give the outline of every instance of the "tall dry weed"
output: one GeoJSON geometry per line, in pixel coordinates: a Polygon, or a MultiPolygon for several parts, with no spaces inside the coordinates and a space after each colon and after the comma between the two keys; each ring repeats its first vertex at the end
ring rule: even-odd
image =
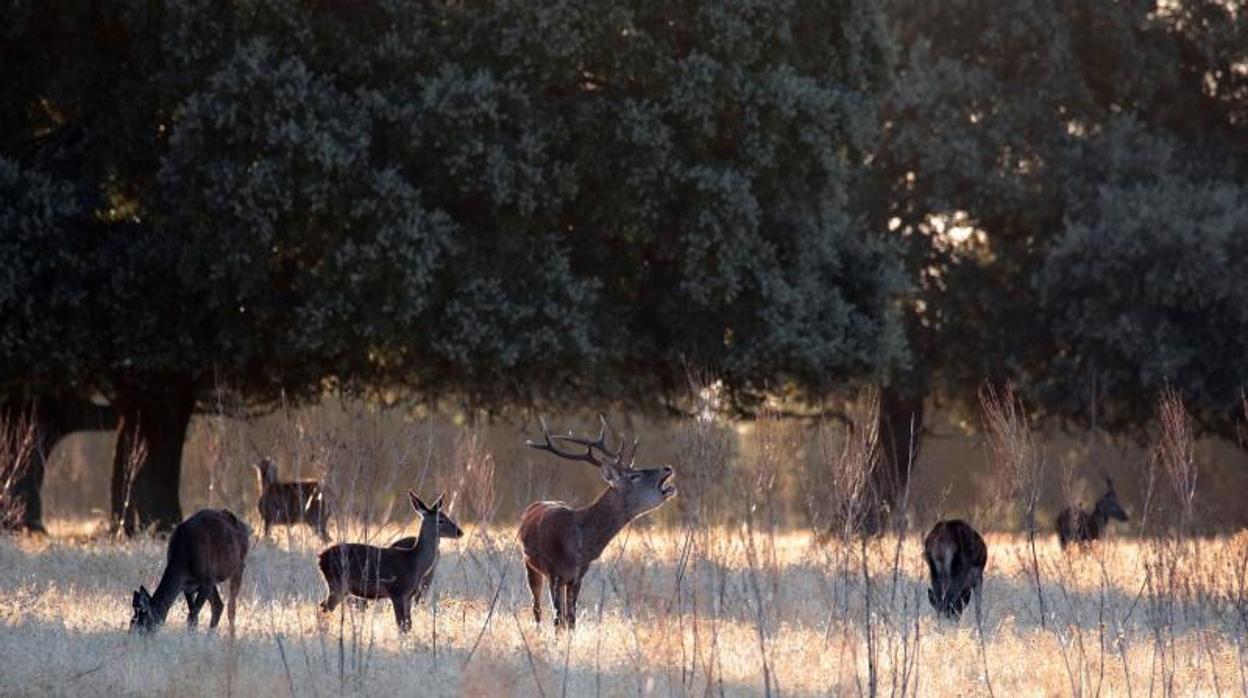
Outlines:
{"type": "Polygon", "coordinates": [[[981,412],[986,431],[986,440],[997,501],[1002,504],[1013,502],[1028,538],[1034,587],[1038,606],[1041,626],[1045,626],[1047,613],[1040,567],[1036,547],[1037,526],[1036,511],[1040,496],[1044,465],[1044,460],[1034,439],[1024,406],[1013,385],[1008,383],[1000,392],[990,385],[984,385],[979,394],[981,412]]]}
{"type": "Polygon", "coordinates": [[[32,411],[20,413],[16,418],[0,414],[0,530],[14,529],[20,526],[26,515],[23,504],[13,495],[13,487],[26,473],[36,456],[35,449],[38,424],[32,411]]]}

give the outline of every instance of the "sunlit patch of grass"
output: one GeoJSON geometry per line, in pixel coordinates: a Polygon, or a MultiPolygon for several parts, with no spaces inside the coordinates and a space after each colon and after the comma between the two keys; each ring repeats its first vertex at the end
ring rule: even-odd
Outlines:
{"type": "MultiPolygon", "coordinates": [[[[167,625],[148,638],[128,633],[130,590],[157,582],[165,554],[163,539],[91,537],[89,524],[53,522],[53,537],[0,539],[0,693],[117,695],[135,693],[271,695],[424,691],[484,695],[671,693],[755,694],[762,690],[758,618],[766,624],[775,683],[785,693],[857,692],[865,688],[867,620],[861,578],[843,573],[839,551],[803,533],[776,534],[774,562],[760,570],[764,609],[759,613],[748,584],[749,559],[742,530],[714,530],[682,561],[684,533],[640,526],[626,530],[585,579],[577,631],[570,635],[534,625],[517,543],[508,529],[489,534],[470,527],[461,541],[445,541],[434,588],[416,611],[413,634],[399,635],[388,602],[343,606],[341,612],[323,616],[316,607],[324,592],[315,561],[320,543],[299,528],[253,545],[241,594],[237,637],[207,629],[207,608],[198,629],[187,631],[182,601],[171,609],[167,625]]],[[[1159,551],[1151,541],[1111,539],[1073,555],[1063,555],[1052,540],[1041,541],[1038,551],[1050,616],[1040,628],[1025,537],[991,533],[983,610],[987,670],[995,694],[1148,692],[1204,693],[1241,690],[1242,621],[1236,615],[1235,563],[1248,556],[1248,537],[1200,540],[1199,562],[1177,586],[1142,589],[1147,564],[1159,551]]],[[[926,604],[926,581],[917,532],[901,541],[900,567],[892,569],[896,538],[876,538],[867,547],[873,592],[871,626],[878,646],[881,691],[910,667],[920,695],[987,693],[974,620],[938,621],[926,604]],[[917,631],[917,642],[901,643],[902,634],[917,631]]],[[[393,526],[373,535],[382,544],[405,532],[393,526]]]]}

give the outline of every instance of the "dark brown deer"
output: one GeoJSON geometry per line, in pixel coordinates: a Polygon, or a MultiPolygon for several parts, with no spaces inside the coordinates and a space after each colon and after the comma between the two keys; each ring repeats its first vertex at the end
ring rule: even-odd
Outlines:
{"type": "Polygon", "coordinates": [[[963,520],[939,521],[924,539],[924,558],[928,566],[931,585],[928,590],[929,602],[938,613],[949,618],[959,618],[974,594],[977,603],[982,590],[983,573],[987,560],[987,548],[982,536],[963,520]]]}
{"type": "Polygon", "coordinates": [[[389,598],[392,602],[399,630],[405,633],[411,630],[411,609],[430,585],[439,555],[439,541],[441,537],[456,538],[462,536],[462,531],[441,509],[443,497],[439,496],[432,506],[426,506],[414,493],[409,491],[412,506],[423,519],[414,547],[378,547],[361,544],[339,544],[326,549],[319,557],[319,566],[327,585],[328,596],[320,605],[322,612],[332,612],[347,595],[368,599],[389,598]]]}
{"type": "Polygon", "coordinates": [[[267,457],[255,464],[260,476],[261,492],[258,505],[264,527],[264,537],[268,537],[272,524],[292,525],[304,523],[313,528],[321,539],[326,542],[332,540],[327,529],[328,520],[334,514],[331,493],[318,481],[279,482],[275,464],[267,457]]]}
{"type": "Polygon", "coordinates": [[[585,462],[598,467],[608,486],[589,507],[574,509],[561,502],[544,501],[532,503],[522,513],[518,535],[522,543],[535,620],[541,623],[541,595],[544,581],[549,581],[556,628],[574,629],[576,606],[582,579],[592,562],[598,558],[612,539],[632,520],[657,508],[678,492],[670,482],[675,470],[668,466],[639,470],[634,467],[637,440],[612,452],[607,445],[608,426],[605,417],[600,416],[602,427],[597,439],[550,435],[544,420],[540,420],[544,439],[541,443],[528,441],[527,446],[549,452],[561,458],[585,462]],[[566,451],[556,445],[556,441],[583,446],[585,451],[566,451]]]}
{"type": "Polygon", "coordinates": [[[165,568],[154,595],[143,586],[134,593],[132,602],[133,614],[130,624],[131,630],[148,631],[164,623],[169,609],[179,594],[184,595],[188,608],[188,626],[195,626],[204,601],[211,604],[211,628],[217,627],[223,606],[217,587],[220,582],[229,580],[228,622],[232,634],[234,629],[237,594],[242,580],[251,531],[231,511],[204,509],[177,525],[169,540],[165,568]]]}
{"type": "Polygon", "coordinates": [[[1106,477],[1107,491],[1096,503],[1093,510],[1090,514],[1075,506],[1066,507],[1056,518],[1056,527],[1060,544],[1063,549],[1071,542],[1086,544],[1099,539],[1106,530],[1110,519],[1115,519],[1125,522],[1130,519],[1118,500],[1112,479],[1106,477]]]}

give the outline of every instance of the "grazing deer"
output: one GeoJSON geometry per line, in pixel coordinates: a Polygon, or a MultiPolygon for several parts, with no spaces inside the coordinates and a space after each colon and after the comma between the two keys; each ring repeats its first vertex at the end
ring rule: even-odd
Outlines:
{"type": "Polygon", "coordinates": [[[230,511],[204,509],[177,525],[169,540],[166,565],[154,595],[143,586],[134,593],[132,602],[133,612],[130,624],[131,630],[148,631],[165,622],[168,611],[180,592],[188,605],[188,626],[196,626],[199,612],[206,600],[211,604],[211,628],[217,627],[223,606],[217,587],[218,583],[229,579],[228,623],[232,635],[235,621],[236,599],[242,579],[251,530],[230,511]]]}
{"type": "Polygon", "coordinates": [[[270,527],[274,524],[284,524],[288,526],[299,523],[305,523],[314,529],[324,542],[332,540],[327,530],[327,521],[334,514],[330,492],[318,481],[278,482],[277,477],[277,467],[267,456],[254,465],[259,472],[261,491],[258,506],[264,526],[264,537],[269,537],[270,527]]]}
{"type": "Polygon", "coordinates": [[[1056,526],[1060,544],[1063,549],[1072,541],[1085,544],[1100,538],[1105,530],[1110,519],[1116,519],[1125,522],[1130,519],[1118,500],[1112,479],[1106,477],[1107,491],[1096,503],[1091,514],[1075,506],[1066,507],[1056,518],[1056,526]]]}
{"type": "Polygon", "coordinates": [[[415,493],[408,491],[412,506],[423,519],[414,547],[393,547],[383,548],[361,544],[339,544],[326,549],[319,557],[319,566],[328,588],[328,596],[320,605],[322,612],[332,612],[347,595],[368,599],[389,598],[392,602],[399,631],[405,633],[411,630],[411,609],[430,585],[439,554],[439,538],[459,538],[463,532],[441,509],[443,497],[439,496],[431,506],[426,506],[415,493]]]}
{"type": "Polygon", "coordinates": [[[987,561],[987,548],[982,536],[963,520],[939,521],[924,539],[924,558],[928,566],[931,584],[928,590],[929,602],[938,613],[949,618],[959,618],[974,593],[977,605],[982,589],[983,572],[987,561]]]}
{"type": "Polygon", "coordinates": [[[606,419],[600,415],[602,427],[597,439],[550,435],[544,420],[540,420],[544,439],[541,443],[526,441],[527,446],[549,452],[561,458],[589,463],[599,468],[608,486],[589,507],[574,509],[561,502],[543,501],[530,504],[522,514],[518,533],[523,549],[535,620],[541,623],[541,594],[544,581],[549,580],[556,627],[574,628],[576,606],[582,580],[592,562],[598,558],[609,543],[630,521],[657,508],[678,492],[669,481],[675,472],[670,466],[639,470],[634,467],[637,440],[629,447],[625,442],[613,453],[606,444],[608,428],[606,419]],[[568,452],[555,445],[557,441],[584,446],[585,452],[568,452]]]}

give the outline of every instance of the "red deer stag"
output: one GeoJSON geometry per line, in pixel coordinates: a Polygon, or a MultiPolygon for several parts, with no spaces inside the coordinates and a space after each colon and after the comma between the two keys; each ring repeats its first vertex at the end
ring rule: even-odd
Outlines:
{"type": "Polygon", "coordinates": [[[195,626],[204,601],[210,602],[212,614],[210,627],[217,628],[223,604],[216,587],[218,583],[229,579],[228,620],[231,634],[234,630],[236,601],[244,570],[250,535],[250,529],[229,510],[206,510],[198,512],[178,525],[170,537],[165,568],[154,595],[143,586],[134,593],[132,602],[133,614],[130,624],[131,630],[148,631],[165,622],[168,611],[180,592],[188,604],[188,626],[195,626]]]}
{"type": "Polygon", "coordinates": [[[1086,544],[1099,539],[1106,529],[1110,519],[1116,519],[1125,522],[1130,519],[1118,500],[1112,479],[1106,477],[1107,491],[1096,503],[1091,514],[1075,506],[1068,507],[1059,514],[1056,520],[1056,527],[1060,544],[1063,549],[1070,543],[1074,542],[1086,544]]]}
{"type": "Polygon", "coordinates": [[[931,584],[928,590],[929,602],[938,613],[949,618],[959,618],[974,593],[977,605],[982,589],[983,572],[987,561],[987,547],[982,537],[968,524],[961,520],[939,521],[924,539],[924,558],[928,566],[931,584]]]}
{"type": "Polygon", "coordinates": [[[421,597],[431,582],[439,555],[439,538],[459,538],[463,532],[441,509],[443,497],[439,496],[431,506],[426,506],[414,493],[409,491],[412,506],[423,519],[415,546],[382,548],[363,544],[339,544],[326,549],[319,557],[319,566],[328,588],[328,596],[320,605],[322,612],[332,612],[347,595],[368,599],[389,598],[392,602],[399,631],[405,633],[411,630],[411,608],[421,597]]]}
{"type": "Polygon", "coordinates": [[[331,493],[318,481],[279,482],[275,464],[267,456],[254,465],[259,472],[261,491],[258,506],[264,526],[264,537],[268,537],[272,524],[290,525],[304,523],[313,528],[324,542],[329,542],[331,538],[327,530],[327,522],[334,512],[331,500],[331,493]]]}
{"type": "Polygon", "coordinates": [[[576,606],[582,579],[592,562],[598,558],[609,543],[630,521],[657,508],[678,492],[669,481],[675,472],[670,466],[638,470],[634,466],[637,443],[621,443],[619,450],[611,451],[606,443],[608,428],[605,417],[600,416],[602,427],[597,439],[550,435],[544,420],[540,420],[544,439],[541,443],[528,441],[527,446],[549,452],[561,458],[589,463],[599,468],[608,486],[589,507],[574,509],[561,502],[543,501],[530,504],[522,514],[518,534],[523,549],[535,620],[541,623],[541,595],[544,579],[550,583],[556,628],[574,629],[576,606]],[[556,445],[556,441],[583,446],[584,452],[565,451],[556,445]]]}

